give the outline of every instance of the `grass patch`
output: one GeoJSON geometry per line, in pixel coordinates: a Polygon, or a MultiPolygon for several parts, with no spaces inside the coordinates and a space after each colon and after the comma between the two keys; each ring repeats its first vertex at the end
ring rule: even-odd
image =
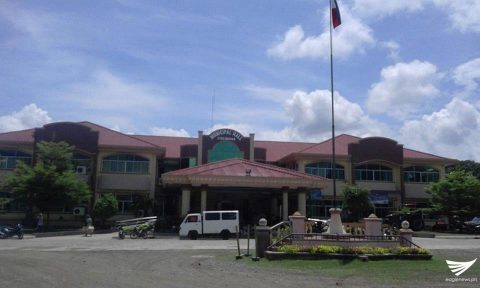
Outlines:
{"type": "MultiPolygon", "coordinates": [[[[238,264],[250,266],[259,269],[269,269],[282,270],[295,273],[299,273],[329,277],[343,278],[350,277],[365,279],[373,283],[386,284],[411,283],[417,286],[421,283],[431,285],[435,283],[444,283],[445,278],[454,276],[448,268],[443,257],[433,257],[432,260],[387,260],[363,262],[357,259],[353,260],[337,260],[333,259],[319,260],[291,260],[269,261],[265,259],[255,262],[249,258],[245,258],[241,260],[235,260],[238,264]]],[[[480,264],[475,267],[473,267],[462,276],[469,277],[477,277],[480,272],[480,264]]]]}

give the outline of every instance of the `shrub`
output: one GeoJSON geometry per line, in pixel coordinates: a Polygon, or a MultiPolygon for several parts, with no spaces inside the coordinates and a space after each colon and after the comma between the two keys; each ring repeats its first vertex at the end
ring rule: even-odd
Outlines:
{"type": "Polygon", "coordinates": [[[423,255],[430,255],[430,253],[427,249],[412,247],[399,247],[395,249],[394,248],[394,253],[397,254],[402,255],[406,254],[423,255]]]}
{"type": "Polygon", "coordinates": [[[292,254],[297,253],[302,251],[302,247],[301,247],[297,245],[282,245],[284,246],[280,246],[278,249],[279,252],[283,252],[285,253],[292,254]]]}
{"type": "Polygon", "coordinates": [[[312,254],[328,254],[341,253],[342,247],[334,246],[318,245],[320,246],[315,246],[310,248],[309,251],[312,254]]]}

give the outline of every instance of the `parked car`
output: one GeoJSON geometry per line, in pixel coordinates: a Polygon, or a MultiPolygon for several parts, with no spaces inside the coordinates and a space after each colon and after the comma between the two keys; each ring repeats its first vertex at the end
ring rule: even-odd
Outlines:
{"type": "Polygon", "coordinates": [[[416,210],[418,211],[406,212],[400,212],[400,211],[389,214],[383,219],[384,224],[386,224],[393,227],[398,229],[401,228],[401,223],[406,220],[410,223],[410,229],[414,230],[415,231],[419,231],[423,229],[424,225],[422,213],[420,210],[416,210]]]}
{"type": "Polygon", "coordinates": [[[222,239],[227,240],[229,239],[231,234],[235,234],[239,226],[239,210],[232,210],[230,211],[204,211],[201,213],[195,213],[187,214],[185,218],[180,225],[179,234],[180,237],[187,237],[192,240],[196,240],[199,236],[214,235],[220,235],[222,239]]]}
{"type": "Polygon", "coordinates": [[[423,213],[423,218],[424,228],[429,229],[433,231],[445,231],[449,229],[449,221],[447,216],[434,214],[430,213],[423,213]]]}
{"type": "Polygon", "coordinates": [[[308,218],[306,222],[307,223],[307,227],[305,228],[308,228],[306,232],[317,233],[322,233],[327,231],[329,224],[329,220],[312,218],[308,218]]]}
{"type": "Polygon", "coordinates": [[[464,222],[464,224],[462,228],[462,232],[469,233],[480,233],[480,217],[474,217],[472,220],[464,222]]]}

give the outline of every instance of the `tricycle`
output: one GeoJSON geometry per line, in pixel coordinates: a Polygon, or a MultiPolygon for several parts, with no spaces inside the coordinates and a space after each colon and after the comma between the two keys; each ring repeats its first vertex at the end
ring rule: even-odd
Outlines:
{"type": "Polygon", "coordinates": [[[156,215],[152,217],[137,218],[119,221],[115,222],[115,226],[118,231],[118,236],[121,240],[125,239],[126,235],[129,235],[131,239],[141,238],[146,239],[153,234],[157,219],[156,215]]]}

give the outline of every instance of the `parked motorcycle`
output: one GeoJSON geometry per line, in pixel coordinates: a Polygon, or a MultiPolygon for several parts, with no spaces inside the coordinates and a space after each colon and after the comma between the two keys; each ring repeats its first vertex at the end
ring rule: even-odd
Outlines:
{"type": "Polygon", "coordinates": [[[4,239],[15,236],[15,234],[18,238],[19,239],[23,239],[24,234],[22,225],[21,224],[17,224],[15,227],[7,226],[2,226],[0,229],[0,239],[4,239]]]}

